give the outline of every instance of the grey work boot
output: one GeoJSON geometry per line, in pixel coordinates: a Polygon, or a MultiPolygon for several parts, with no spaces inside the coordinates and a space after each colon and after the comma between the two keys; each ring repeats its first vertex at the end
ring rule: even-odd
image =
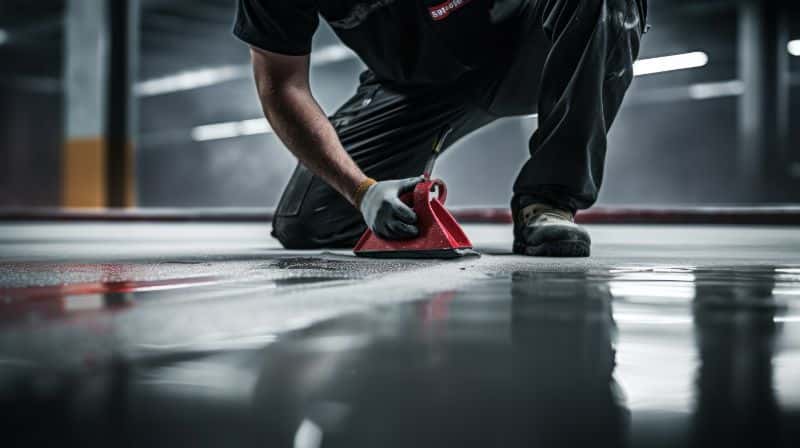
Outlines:
{"type": "Polygon", "coordinates": [[[540,203],[534,203],[513,211],[514,215],[514,236],[513,253],[532,256],[559,257],[589,257],[591,241],[588,232],[574,222],[574,216],[571,212],[540,203]]]}

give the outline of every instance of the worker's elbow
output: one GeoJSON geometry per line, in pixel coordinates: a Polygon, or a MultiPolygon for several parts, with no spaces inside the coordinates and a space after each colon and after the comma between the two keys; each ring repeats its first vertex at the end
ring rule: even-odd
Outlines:
{"type": "Polygon", "coordinates": [[[291,111],[297,110],[298,105],[302,102],[299,98],[288,89],[280,88],[273,88],[259,88],[259,98],[264,114],[269,121],[274,124],[274,120],[279,120],[291,111]]]}
{"type": "Polygon", "coordinates": [[[277,105],[291,103],[295,102],[306,96],[312,95],[310,90],[294,83],[282,82],[276,82],[273,80],[256,78],[257,93],[262,103],[266,105],[277,105]]]}
{"type": "Polygon", "coordinates": [[[287,83],[279,82],[277,81],[266,73],[260,73],[257,69],[255,72],[255,79],[257,92],[260,98],[272,98],[282,96],[288,89],[287,83]]]}

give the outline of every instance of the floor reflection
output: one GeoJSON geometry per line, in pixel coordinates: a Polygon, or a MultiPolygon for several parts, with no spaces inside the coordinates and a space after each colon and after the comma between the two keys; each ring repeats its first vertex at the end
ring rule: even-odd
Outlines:
{"type": "Polygon", "coordinates": [[[623,403],[623,393],[618,383],[614,380],[615,350],[612,345],[617,331],[612,312],[612,299],[607,282],[589,282],[581,272],[566,279],[550,274],[517,272],[512,275],[512,353],[514,389],[509,400],[515,403],[513,417],[516,424],[514,435],[518,446],[626,446],[629,414],[623,403]]]}
{"type": "Polygon", "coordinates": [[[753,272],[741,272],[729,276],[723,284],[715,271],[697,270],[697,291],[694,307],[695,339],[700,360],[697,376],[697,404],[692,423],[692,446],[703,447],[714,445],[759,447],[778,446],[781,441],[780,412],[774,387],[773,365],[782,324],[776,322],[777,313],[784,310],[784,304],[776,300],[773,294],[775,287],[775,268],[761,268],[759,281],[752,281],[753,272]]]}
{"type": "Polygon", "coordinates": [[[615,328],[611,312],[611,298],[606,285],[517,272],[508,280],[498,280],[478,289],[439,296],[428,302],[313,328],[296,338],[285,339],[268,350],[264,372],[259,382],[255,400],[265,441],[284,447],[305,440],[322,440],[324,446],[537,446],[573,446],[588,443],[604,446],[623,446],[628,414],[620,403],[618,387],[613,379],[614,357],[612,341],[615,328]]]}
{"type": "Polygon", "coordinates": [[[217,349],[135,360],[116,359],[113,367],[91,376],[60,379],[56,373],[9,369],[0,362],[0,418],[32,441],[58,441],[61,446],[129,445],[158,446],[382,447],[475,446],[507,447],[642,446],[800,446],[800,404],[783,401],[797,382],[779,387],[775,380],[775,358],[788,355],[782,368],[800,372],[800,332],[791,330],[800,300],[800,280],[794,267],[731,267],[708,268],[628,267],[551,272],[516,271],[484,280],[466,289],[441,293],[420,302],[392,305],[319,323],[303,330],[283,334],[264,348],[217,349]],[[659,387],[672,375],[687,387],[659,387]],[[663,395],[685,393],[681,401],[663,395]],[[664,355],[677,352],[682,356],[666,359],[664,355]]]}

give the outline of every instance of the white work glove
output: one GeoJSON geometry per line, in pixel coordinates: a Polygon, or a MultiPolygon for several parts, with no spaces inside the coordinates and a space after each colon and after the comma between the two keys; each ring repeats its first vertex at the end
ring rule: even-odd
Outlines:
{"type": "Polygon", "coordinates": [[[416,226],[417,217],[413,210],[400,200],[399,196],[413,191],[416,185],[424,181],[424,176],[420,177],[379,182],[369,187],[362,197],[359,208],[368,227],[381,238],[394,240],[414,238],[420,232],[416,226]]]}

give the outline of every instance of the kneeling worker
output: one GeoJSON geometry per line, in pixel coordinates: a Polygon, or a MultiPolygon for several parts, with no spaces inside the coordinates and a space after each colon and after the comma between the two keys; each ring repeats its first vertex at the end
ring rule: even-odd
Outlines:
{"type": "Polygon", "coordinates": [[[398,199],[399,194],[414,188],[431,154],[431,143],[446,124],[454,128],[447,145],[500,117],[539,113],[539,126],[529,142],[530,158],[521,168],[513,188],[514,252],[529,255],[554,256],[589,256],[591,239],[586,231],[574,223],[574,213],[595,203],[602,180],[608,133],[633,77],[633,65],[645,27],[648,0],[239,0],[234,34],[250,45],[257,88],[265,115],[275,132],[300,162],[281,198],[273,223],[273,235],[287,248],[352,248],[367,226],[386,239],[412,238],[418,232],[415,213],[398,199]],[[360,57],[368,67],[354,96],[329,118],[316,102],[308,85],[311,41],[322,15],[340,39],[360,57]]]}

